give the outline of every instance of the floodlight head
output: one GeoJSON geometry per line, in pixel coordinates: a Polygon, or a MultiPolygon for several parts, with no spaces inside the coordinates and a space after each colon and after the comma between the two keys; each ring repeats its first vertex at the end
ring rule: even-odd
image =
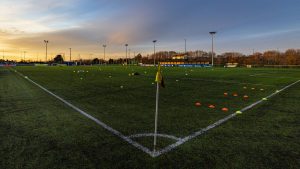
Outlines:
{"type": "Polygon", "coordinates": [[[217,33],[216,31],[209,32],[211,35],[213,35],[217,33]]]}
{"type": "Polygon", "coordinates": [[[104,44],[103,47],[105,48],[107,45],[104,44]]]}
{"type": "Polygon", "coordinates": [[[45,44],[46,43],[50,42],[48,40],[44,40],[45,44]]]}
{"type": "Polygon", "coordinates": [[[157,41],[158,40],[153,40],[153,43],[156,43],[157,41]]]}
{"type": "Polygon", "coordinates": [[[129,44],[125,44],[126,48],[128,45],[129,44]]]}

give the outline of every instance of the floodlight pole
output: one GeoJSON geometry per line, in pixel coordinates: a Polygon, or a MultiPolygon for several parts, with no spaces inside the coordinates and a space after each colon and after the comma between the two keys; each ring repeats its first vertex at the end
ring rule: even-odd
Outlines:
{"type": "Polygon", "coordinates": [[[184,39],[185,43],[185,55],[186,53],[186,39],[184,39]]]}
{"type": "Polygon", "coordinates": [[[126,64],[127,66],[127,50],[128,44],[125,44],[126,50],[126,59],[125,57],[126,64]]]}
{"type": "Polygon", "coordinates": [[[212,38],[212,68],[214,65],[214,42],[213,44],[214,40],[213,42],[214,36],[217,32],[213,31],[214,32],[208,32],[211,34],[212,38]]]}
{"type": "Polygon", "coordinates": [[[69,48],[70,52],[70,63],[72,61],[71,54],[72,50],[73,49],[69,48]]]}
{"type": "Polygon", "coordinates": [[[156,59],[156,55],[155,48],[155,43],[158,41],[156,40],[151,41],[153,42],[154,46],[154,66],[156,66],[156,61],[155,63],[156,59]]]}
{"type": "Polygon", "coordinates": [[[103,45],[104,51],[104,60],[103,58],[105,64],[105,48],[108,46],[105,44],[103,45]]]}
{"type": "Polygon", "coordinates": [[[44,40],[44,42],[46,46],[46,53],[45,62],[47,62],[47,44],[50,42],[48,40],[44,40]]]}
{"type": "Polygon", "coordinates": [[[23,54],[24,60],[25,63],[25,59],[26,51],[23,51],[24,55],[23,54]]]}
{"type": "Polygon", "coordinates": [[[128,56],[128,60],[130,61],[129,64],[131,64],[130,57],[131,59],[130,55],[131,49],[129,47],[128,56]]]}

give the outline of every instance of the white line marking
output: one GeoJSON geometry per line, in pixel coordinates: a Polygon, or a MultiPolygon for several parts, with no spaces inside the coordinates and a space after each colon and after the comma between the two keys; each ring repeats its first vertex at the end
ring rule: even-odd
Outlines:
{"type": "Polygon", "coordinates": [[[250,85],[265,86],[270,86],[274,87],[276,85],[271,85],[258,83],[254,83],[238,82],[233,81],[221,80],[216,80],[208,79],[192,78],[179,78],[182,80],[186,80],[199,81],[214,82],[222,83],[237,84],[250,85]]]}
{"type": "MultiPolygon", "coordinates": [[[[236,113],[233,113],[218,121],[196,132],[183,138],[175,143],[170,145],[159,151],[157,151],[153,152],[153,156],[156,157],[160,155],[168,152],[182,144],[200,135],[201,135],[209,130],[214,128],[220,125],[230,119],[237,115],[236,113]]],[[[277,94],[294,85],[300,82],[300,80],[286,86],[283,88],[273,93],[266,97],[266,98],[270,98],[277,94]]],[[[253,107],[262,102],[264,101],[262,100],[260,100],[240,110],[242,112],[252,108],[253,107]]]]}
{"type": "Polygon", "coordinates": [[[151,151],[147,148],[129,138],[124,135],[120,132],[114,129],[96,118],[90,115],[84,111],[75,106],[62,98],[53,93],[37,83],[32,80],[28,77],[18,72],[15,73],[17,73],[22,77],[40,88],[46,92],[59,100],[65,104],[83,115],[88,118],[92,120],[102,127],[109,131],[115,135],[119,137],[130,144],[148,154],[152,157],[153,157],[153,152],[151,151]]]}
{"type": "MultiPolygon", "coordinates": [[[[156,134],[152,133],[144,133],[140,134],[136,134],[128,136],[126,137],[130,138],[134,138],[145,137],[152,137],[156,134]]],[[[177,137],[176,137],[172,135],[162,134],[157,134],[158,137],[163,137],[171,139],[178,141],[182,139],[177,137]]]]}
{"type": "Polygon", "coordinates": [[[266,75],[266,73],[261,73],[259,74],[253,74],[248,76],[255,76],[266,75]]]}
{"type": "MultiPolygon", "coordinates": [[[[172,138],[173,137],[179,140],[175,143],[170,145],[158,151],[151,151],[147,148],[129,138],[134,138],[134,136],[139,135],[149,135],[153,136],[153,133],[140,134],[132,135],[127,137],[118,131],[109,126],[97,119],[78,108],[65,100],[56,95],[40,85],[30,79],[26,76],[26,77],[17,71],[18,74],[42,89],[43,90],[61,101],[67,105],[80,113],[88,118],[92,120],[101,126],[127,142],[137,148],[148,154],[152,157],[157,157],[172,150],[177,147],[186,142],[198,136],[203,134],[209,130],[214,128],[218,126],[232,118],[238,114],[234,113],[233,113],[218,121],[208,126],[207,127],[195,132],[194,133],[183,138],[178,138],[174,136],[171,136],[172,138]]],[[[300,82],[300,80],[288,85],[281,89],[273,93],[266,97],[268,99],[294,85],[300,82]]],[[[260,100],[240,110],[242,112],[252,108],[253,107],[260,103],[264,101],[265,100],[260,100]]],[[[170,135],[159,134],[166,136],[171,137],[170,136],[170,135]]]]}

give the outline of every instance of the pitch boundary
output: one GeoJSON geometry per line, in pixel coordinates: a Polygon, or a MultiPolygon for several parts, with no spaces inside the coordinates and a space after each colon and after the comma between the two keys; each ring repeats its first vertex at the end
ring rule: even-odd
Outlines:
{"type": "MultiPolygon", "coordinates": [[[[171,135],[163,134],[157,134],[157,136],[166,137],[176,140],[178,141],[174,143],[169,145],[162,149],[157,151],[153,151],[131,139],[131,138],[147,136],[152,136],[155,134],[151,133],[146,133],[138,134],[127,136],[109,126],[103,122],[75,106],[69,102],[58,96],[37,83],[32,80],[26,76],[15,70],[16,73],[27,80],[35,85],[47,93],[51,95],[65,104],[76,111],[93,121],[108,131],[119,137],[123,140],[132,145],[138,149],[146,153],[152,157],[157,157],[172,150],[190,140],[205,133],[209,130],[214,128],[220,125],[229,120],[237,115],[237,113],[233,113],[200,130],[182,138],[179,138],[171,135]]],[[[272,97],[277,94],[296,84],[300,82],[300,80],[298,80],[269,95],[263,99],[257,101],[248,106],[247,106],[240,110],[242,112],[246,111],[261,103],[265,100],[272,97]]]]}

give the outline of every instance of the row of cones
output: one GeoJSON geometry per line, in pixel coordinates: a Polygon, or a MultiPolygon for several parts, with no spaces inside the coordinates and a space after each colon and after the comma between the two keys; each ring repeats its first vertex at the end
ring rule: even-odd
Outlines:
{"type": "MultiPolygon", "coordinates": [[[[244,100],[245,99],[248,99],[250,97],[247,95],[243,95],[244,100]]],[[[232,96],[237,97],[238,95],[238,93],[233,93],[232,96]]],[[[226,92],[224,92],[224,96],[227,97],[229,94],[226,92]]]]}
{"type": "MultiPolygon", "coordinates": [[[[224,112],[228,112],[230,110],[228,109],[230,108],[224,107],[220,109],[224,112]]],[[[212,104],[208,105],[208,108],[214,109],[216,106],[212,104]]],[[[195,102],[195,106],[198,107],[202,106],[201,105],[201,103],[199,102],[195,102]]],[[[236,114],[242,114],[242,112],[240,111],[236,111],[236,114]]]]}
{"type": "MultiPolygon", "coordinates": [[[[211,104],[210,105],[209,103],[208,108],[214,109],[217,107],[215,105],[211,104]]],[[[221,110],[225,112],[229,111],[229,108],[225,107],[224,106],[221,110]]],[[[197,101],[196,103],[195,101],[195,106],[198,107],[200,107],[202,104],[201,103],[197,101]]]]}

